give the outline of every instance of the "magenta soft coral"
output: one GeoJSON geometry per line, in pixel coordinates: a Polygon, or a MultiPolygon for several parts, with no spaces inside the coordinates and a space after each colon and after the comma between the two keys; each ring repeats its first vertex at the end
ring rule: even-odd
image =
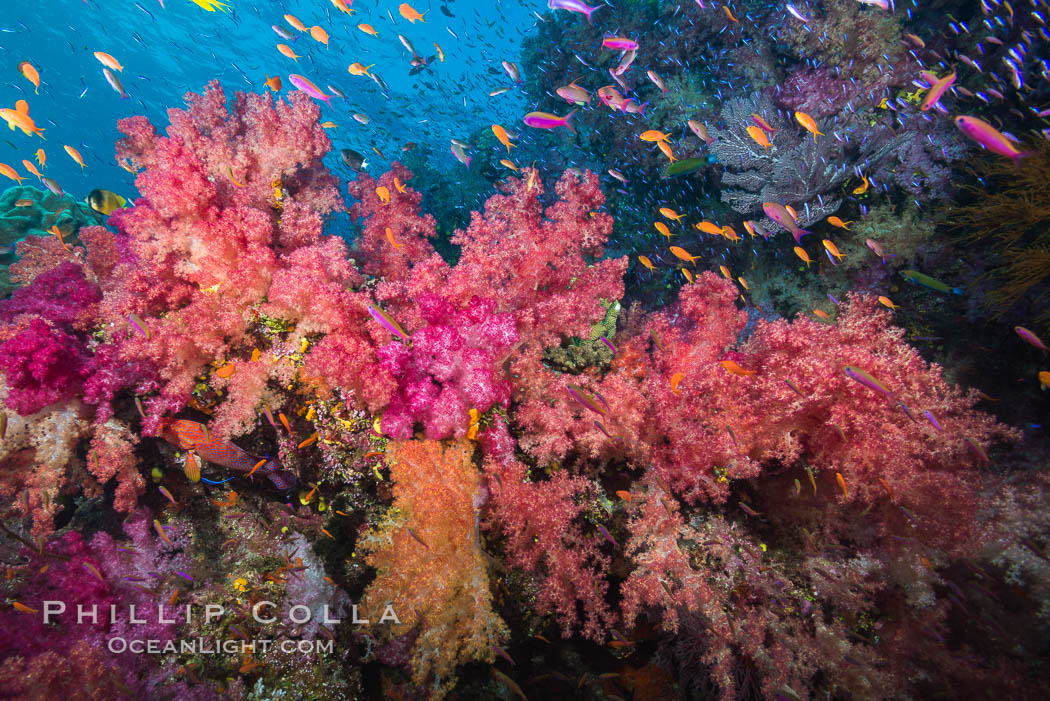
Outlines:
{"type": "Polygon", "coordinates": [[[484,214],[474,213],[469,227],[453,236],[453,242],[462,246],[461,256],[442,294],[460,305],[476,295],[489,295],[498,289],[500,310],[514,314],[522,340],[545,348],[559,343],[567,336],[587,337],[591,326],[605,315],[599,300],[615,300],[623,297],[623,277],[628,259],[602,259],[605,244],[612,229],[612,218],[601,210],[605,202],[596,175],[588,172],[580,176],[567,171],[556,184],[557,200],[545,210],[540,202],[543,185],[537,177],[530,192],[526,178],[509,178],[501,184],[506,194],[493,195],[485,204],[484,214]]]}
{"type": "Polygon", "coordinates": [[[398,439],[411,438],[415,422],[422,423],[427,437],[434,440],[465,435],[468,427],[468,412],[472,408],[484,413],[494,406],[508,407],[510,397],[510,385],[501,379],[500,360],[519,339],[512,315],[496,313],[497,303],[489,299],[473,298],[465,309],[458,310],[442,298],[430,293],[420,296],[418,301],[426,326],[412,334],[411,347],[395,340],[378,350],[384,368],[399,382],[398,390],[383,416],[382,425],[385,434],[398,439]]]}
{"type": "Polygon", "coordinates": [[[97,287],[88,282],[80,265],[67,261],[53,269],[36,276],[30,284],[17,288],[9,299],[0,301],[0,322],[10,323],[21,315],[36,316],[58,326],[83,328],[94,320],[101,294],[97,287]]]}
{"type": "Polygon", "coordinates": [[[87,356],[81,343],[74,337],[62,331],[54,329],[37,317],[16,335],[0,345],[0,371],[4,372],[10,390],[5,404],[23,416],[30,415],[51,404],[74,397],[80,392],[85,378],[88,373],[86,366],[87,356]]]}
{"type": "Polygon", "coordinates": [[[26,614],[6,606],[0,613],[0,679],[4,691],[27,690],[16,698],[44,698],[40,692],[58,688],[67,697],[105,699],[128,693],[141,698],[156,698],[170,693],[181,698],[213,698],[207,687],[198,688],[191,694],[183,685],[162,672],[156,655],[111,652],[108,641],[156,641],[161,647],[176,636],[178,626],[171,622],[183,617],[184,611],[161,601],[140,582],[157,587],[159,595],[186,581],[174,573],[195,571],[188,544],[178,529],[169,530],[169,536],[179,546],[177,551],[157,539],[148,512],[140,511],[125,521],[127,541],[117,540],[105,533],[97,533],[88,545],[79,532],[70,532],[46,545],[44,554],[25,550],[28,562],[19,569],[24,573],[10,585],[15,587],[13,598],[40,613],[26,614]],[[51,602],[51,623],[44,624],[45,602],[51,602]],[[19,673],[35,675],[29,680],[20,679],[19,673]],[[53,613],[58,605],[64,606],[64,612],[53,613]],[[85,616],[78,617],[81,606],[85,616]]]}

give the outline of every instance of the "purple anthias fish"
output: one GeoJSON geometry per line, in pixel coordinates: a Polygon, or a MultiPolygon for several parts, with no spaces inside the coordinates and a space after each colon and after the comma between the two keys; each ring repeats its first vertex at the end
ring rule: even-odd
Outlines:
{"type": "Polygon", "coordinates": [[[597,403],[595,398],[586,391],[576,385],[568,385],[567,390],[570,395],[584,407],[602,416],[606,416],[607,410],[597,403]]]}
{"type": "Polygon", "coordinates": [[[330,97],[324,93],[311,81],[304,76],[297,74],[291,74],[289,77],[291,83],[301,90],[307,93],[310,97],[325,101],[331,108],[330,97]]]}
{"type": "Polygon", "coordinates": [[[399,324],[381,309],[372,305],[368,305],[367,309],[373,318],[384,328],[400,338],[407,344],[410,340],[408,334],[401,328],[399,324]]]}
{"type": "Polygon", "coordinates": [[[129,97],[116,75],[106,66],[103,70],[104,75],[109,85],[120,94],[122,100],[129,97]]]}
{"type": "Polygon", "coordinates": [[[1020,160],[1029,156],[1034,152],[1022,152],[1004,135],[990,124],[979,118],[965,115],[959,115],[954,120],[958,128],[968,137],[987,149],[995,153],[1010,158],[1017,164],[1020,160]]]}
{"type": "Polygon", "coordinates": [[[638,49],[638,43],[631,39],[625,37],[607,36],[603,38],[602,46],[605,48],[622,51],[632,51],[638,49]]]}
{"type": "Polygon", "coordinates": [[[868,373],[861,369],[854,366],[845,366],[845,374],[852,379],[865,386],[886,396],[887,399],[892,401],[894,395],[888,389],[868,373]]]}
{"type": "Polygon", "coordinates": [[[1028,329],[1021,326],[1015,326],[1014,329],[1019,336],[1028,343],[1045,352],[1049,349],[1047,347],[1036,334],[1028,329]]]}
{"type": "Polygon", "coordinates": [[[930,410],[924,411],[924,415],[938,431],[942,431],[943,429],[930,410]]]}
{"type": "Polygon", "coordinates": [[[452,143],[451,147],[451,151],[456,158],[467,167],[469,168],[473,157],[466,155],[464,148],[460,145],[456,143],[452,143]]]}
{"type": "Polygon", "coordinates": [[[797,244],[801,242],[802,237],[813,232],[799,228],[794,218],[788,210],[784,206],[777,203],[769,202],[764,202],[763,207],[764,213],[780,226],[788,230],[793,236],[797,244]]]}
{"type": "Polygon", "coordinates": [[[565,127],[575,134],[575,130],[569,121],[577,110],[572,110],[564,117],[559,117],[553,114],[544,112],[531,112],[525,115],[524,120],[525,124],[533,128],[548,129],[552,129],[561,126],[565,127]]]}
{"type": "Polygon", "coordinates": [[[591,22],[591,14],[602,7],[601,5],[592,7],[579,0],[548,0],[548,8],[555,10],[565,10],[582,14],[586,16],[589,23],[591,22]]]}

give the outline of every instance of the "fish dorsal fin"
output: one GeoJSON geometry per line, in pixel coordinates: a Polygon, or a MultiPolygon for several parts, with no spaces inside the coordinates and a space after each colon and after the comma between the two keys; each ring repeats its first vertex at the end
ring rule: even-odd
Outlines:
{"type": "Polygon", "coordinates": [[[22,114],[27,115],[29,114],[29,108],[28,103],[23,99],[21,99],[16,102],[16,111],[22,114]]]}

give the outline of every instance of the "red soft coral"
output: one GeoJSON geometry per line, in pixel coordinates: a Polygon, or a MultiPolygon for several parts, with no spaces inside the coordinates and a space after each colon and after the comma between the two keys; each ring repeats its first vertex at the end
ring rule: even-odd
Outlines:
{"type": "Polygon", "coordinates": [[[605,599],[609,585],[602,574],[609,569],[610,559],[600,551],[605,538],[596,528],[588,527],[586,532],[579,521],[587,499],[593,493],[589,481],[560,472],[547,481],[530,483],[526,466],[512,460],[500,461],[486,460],[485,469],[489,476],[491,512],[486,524],[506,537],[505,547],[510,564],[536,577],[538,585],[537,605],[540,611],[557,614],[564,638],[569,637],[578,629],[586,638],[601,642],[614,619],[605,599]],[[578,612],[578,605],[583,609],[583,621],[578,612]]]}

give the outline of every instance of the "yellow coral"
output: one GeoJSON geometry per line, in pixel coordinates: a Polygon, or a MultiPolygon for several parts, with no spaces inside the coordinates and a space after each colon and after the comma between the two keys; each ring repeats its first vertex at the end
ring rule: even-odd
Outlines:
{"type": "Polygon", "coordinates": [[[504,622],[493,612],[487,572],[478,534],[474,501],[479,489],[480,474],[471,461],[473,446],[467,439],[452,441],[426,441],[390,442],[386,454],[394,487],[394,509],[386,519],[362,539],[361,547],[367,562],[378,569],[377,577],[364,594],[363,610],[380,612],[389,604],[400,620],[400,624],[383,624],[380,631],[399,636],[420,625],[422,630],[412,653],[413,679],[419,686],[428,685],[434,698],[440,698],[455,685],[457,665],[473,660],[493,661],[493,647],[508,633],[504,622]]]}

